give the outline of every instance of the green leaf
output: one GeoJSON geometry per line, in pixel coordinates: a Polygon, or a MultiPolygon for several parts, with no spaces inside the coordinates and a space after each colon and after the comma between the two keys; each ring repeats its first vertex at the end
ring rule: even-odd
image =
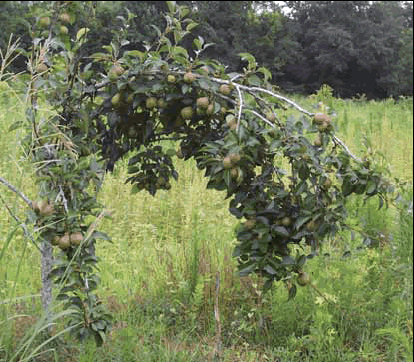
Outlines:
{"type": "Polygon", "coordinates": [[[296,221],[295,224],[295,229],[298,230],[302,227],[301,226],[312,218],[311,214],[310,216],[299,217],[296,221]]]}
{"type": "Polygon", "coordinates": [[[257,75],[253,74],[249,76],[248,75],[247,81],[249,85],[257,86],[257,87],[261,86],[261,81],[259,77],[257,75]]]}
{"type": "Polygon", "coordinates": [[[296,264],[300,267],[301,267],[305,264],[307,259],[305,255],[300,255],[296,262],[296,264]]]}
{"type": "Polygon", "coordinates": [[[286,238],[288,238],[290,234],[289,233],[287,229],[283,226],[275,226],[271,228],[277,233],[277,234],[286,238]]]}
{"type": "Polygon", "coordinates": [[[193,41],[193,43],[194,47],[198,50],[201,50],[202,46],[202,45],[199,39],[195,38],[193,41]]]}
{"type": "Polygon", "coordinates": [[[155,29],[156,32],[158,37],[162,36],[161,35],[161,31],[156,25],[152,24],[150,24],[151,27],[155,29]]]}
{"type": "Polygon", "coordinates": [[[132,51],[127,51],[126,50],[125,55],[133,57],[137,57],[141,59],[141,61],[144,57],[145,59],[146,53],[142,52],[138,50],[130,50],[132,51]]]}
{"type": "Polygon", "coordinates": [[[249,53],[239,53],[238,55],[243,59],[241,60],[246,60],[248,63],[248,69],[250,70],[254,70],[256,67],[256,61],[254,56],[249,53]]]}
{"type": "Polygon", "coordinates": [[[242,276],[247,276],[253,272],[255,268],[255,264],[254,262],[250,262],[250,264],[239,271],[239,275],[242,276]]]}
{"type": "Polygon", "coordinates": [[[179,16],[182,18],[186,17],[190,12],[190,9],[186,6],[183,6],[179,7],[179,16]]]}
{"type": "Polygon", "coordinates": [[[92,233],[92,237],[96,239],[102,239],[107,241],[111,241],[111,238],[105,233],[97,231],[95,231],[92,233]]]}
{"type": "Polygon", "coordinates": [[[370,180],[370,182],[369,180],[367,186],[366,190],[366,194],[370,196],[374,195],[376,193],[377,187],[376,183],[370,180]]]}
{"type": "Polygon", "coordinates": [[[190,57],[189,56],[188,53],[186,49],[180,46],[175,46],[173,47],[172,48],[172,53],[175,55],[182,55],[186,58],[190,57]]]}
{"type": "Polygon", "coordinates": [[[264,80],[265,82],[272,78],[272,74],[271,73],[267,68],[263,67],[262,67],[258,69],[257,72],[261,72],[264,76],[264,80]]]}
{"type": "Polygon", "coordinates": [[[84,40],[86,36],[90,29],[85,27],[86,28],[83,28],[79,29],[76,35],[76,40],[79,41],[84,40]]]}
{"type": "Polygon", "coordinates": [[[198,26],[199,24],[195,22],[192,22],[188,24],[186,28],[186,31],[190,32],[192,30],[198,26]]]}
{"type": "Polygon", "coordinates": [[[295,260],[291,257],[290,256],[287,256],[283,257],[283,258],[281,263],[285,265],[293,265],[295,264],[295,260]]]}
{"type": "Polygon", "coordinates": [[[176,9],[176,2],[174,1],[166,1],[168,8],[170,13],[174,13],[176,9]]]}
{"type": "Polygon", "coordinates": [[[230,169],[226,169],[224,172],[224,180],[226,184],[227,187],[230,187],[231,182],[232,178],[231,175],[231,171],[230,169]]]}
{"type": "Polygon", "coordinates": [[[13,123],[9,126],[8,130],[11,131],[15,130],[19,128],[24,124],[23,121],[17,121],[13,123]]]}
{"type": "Polygon", "coordinates": [[[288,301],[295,298],[297,292],[297,288],[295,284],[294,284],[289,288],[288,297],[288,301]]]}
{"type": "Polygon", "coordinates": [[[276,270],[271,266],[270,265],[266,265],[263,269],[265,271],[269,274],[272,275],[272,276],[277,274],[276,270]]]}

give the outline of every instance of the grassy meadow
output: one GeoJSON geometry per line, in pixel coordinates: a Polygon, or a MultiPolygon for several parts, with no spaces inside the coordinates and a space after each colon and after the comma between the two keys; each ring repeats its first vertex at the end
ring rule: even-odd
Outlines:
{"type": "MultiPolygon", "coordinates": [[[[295,299],[287,302],[287,292],[282,283],[276,283],[270,292],[263,295],[260,288],[261,282],[257,277],[239,277],[232,253],[235,241],[234,229],[238,222],[227,210],[228,204],[223,193],[206,189],[207,180],[195,166],[195,162],[175,159],[180,178],[169,191],[159,191],[154,198],[147,193],[130,194],[130,185],[125,185],[126,161],[118,161],[113,174],[108,174],[99,197],[101,202],[113,212],[113,218],[102,222],[100,229],[111,236],[113,243],[102,241],[97,247],[102,281],[98,292],[114,316],[114,326],[104,345],[97,349],[93,343],[77,344],[64,330],[64,320],[58,304],[54,334],[59,336],[40,349],[39,332],[43,324],[40,297],[40,256],[38,250],[24,235],[9,211],[25,221],[26,206],[18,196],[0,184],[0,361],[144,361],[284,361],[344,362],[411,361],[413,356],[413,253],[412,208],[401,212],[393,207],[378,210],[378,199],[373,199],[364,205],[361,198],[355,198],[349,203],[351,221],[365,232],[376,232],[382,237],[379,245],[363,246],[361,236],[344,233],[324,245],[321,255],[308,261],[304,269],[312,275],[313,287],[300,288],[295,299]],[[215,315],[220,316],[220,324],[216,323],[215,315]]],[[[393,176],[406,183],[404,197],[412,201],[413,161],[413,99],[370,101],[364,99],[342,100],[319,94],[308,98],[293,96],[294,100],[310,111],[320,100],[336,112],[337,136],[346,143],[352,152],[361,158],[367,151],[363,144],[365,138],[379,161],[389,165],[393,176]]],[[[0,174],[30,198],[35,200],[37,192],[33,181],[33,172],[19,144],[23,130],[6,131],[12,123],[24,117],[24,106],[10,88],[0,91],[0,174]]]]}

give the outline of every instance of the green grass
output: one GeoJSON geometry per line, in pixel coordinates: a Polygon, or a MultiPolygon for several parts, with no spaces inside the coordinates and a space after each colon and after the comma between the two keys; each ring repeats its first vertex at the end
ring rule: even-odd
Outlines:
{"type": "MultiPolygon", "coordinates": [[[[206,180],[191,161],[175,160],[180,177],[169,192],[161,191],[154,198],[143,192],[131,195],[129,185],[125,185],[126,162],[119,162],[114,173],[107,175],[100,197],[103,204],[114,212],[112,220],[104,220],[100,228],[112,237],[114,243],[100,242],[96,251],[101,260],[100,264],[102,281],[99,292],[115,316],[115,325],[106,343],[99,350],[91,343],[79,344],[72,340],[64,330],[63,315],[56,319],[55,334],[62,330],[66,343],[56,339],[48,344],[50,350],[32,360],[43,361],[213,361],[216,345],[216,325],[214,311],[216,276],[220,277],[219,305],[223,361],[315,361],[408,361],[412,359],[413,314],[412,295],[412,211],[378,210],[375,199],[364,206],[358,197],[350,204],[352,221],[365,231],[380,231],[384,237],[380,243],[369,248],[361,248],[362,238],[345,233],[326,243],[321,256],[308,261],[305,268],[312,276],[314,287],[300,288],[295,300],[287,302],[287,292],[282,284],[276,284],[269,294],[261,295],[261,280],[255,277],[239,278],[232,252],[235,241],[234,229],[238,221],[229,214],[223,193],[206,189],[206,180]]],[[[26,205],[4,186],[0,185],[0,247],[4,254],[0,254],[0,361],[10,361],[20,345],[28,346],[27,357],[41,341],[40,325],[34,325],[41,315],[39,294],[40,288],[40,258],[36,247],[26,240],[6,209],[6,205],[23,221],[26,205]],[[23,337],[26,331],[28,337],[36,337],[31,344],[23,337]]],[[[371,143],[373,152],[381,152],[390,164],[393,176],[412,184],[413,175],[412,144],[412,100],[373,102],[327,98],[326,103],[337,112],[337,135],[361,158],[366,151],[363,146],[364,135],[371,143]]],[[[31,168],[22,157],[19,141],[22,130],[3,132],[0,136],[0,174],[32,198],[37,198],[31,168]]],[[[2,131],[23,115],[22,105],[9,102],[1,107],[0,124],[2,131]]],[[[297,97],[297,101],[310,111],[317,100],[297,97]]],[[[412,186],[408,186],[405,197],[412,200],[412,186]]]]}

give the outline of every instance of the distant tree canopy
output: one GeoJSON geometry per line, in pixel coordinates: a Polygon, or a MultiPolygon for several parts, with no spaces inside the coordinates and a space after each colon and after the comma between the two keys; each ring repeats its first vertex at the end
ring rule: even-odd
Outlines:
{"type": "MultiPolygon", "coordinates": [[[[287,1],[286,5],[291,9],[289,15],[284,15],[280,7],[273,1],[178,1],[192,9],[192,17],[200,25],[187,40],[190,44],[195,37],[202,36],[206,42],[216,44],[205,51],[205,57],[214,58],[227,65],[229,70],[240,71],[244,65],[236,54],[244,52],[254,54],[258,62],[271,70],[274,83],[289,92],[313,93],[323,84],[329,84],[338,96],[349,97],[365,93],[369,99],[413,94],[413,38],[412,1],[287,1]]],[[[91,27],[96,44],[90,49],[91,53],[99,51],[120,27],[119,15],[125,16],[127,10],[137,15],[132,26],[128,30],[132,42],[125,45],[125,49],[145,48],[145,42],[153,39],[158,34],[154,24],[161,29],[166,23],[162,15],[167,7],[165,2],[153,1],[132,1],[110,2],[95,2],[96,20],[91,27]]],[[[5,49],[11,32],[21,38],[22,47],[26,47],[31,40],[28,34],[28,17],[34,15],[33,8],[41,8],[51,2],[5,1],[0,4],[0,23],[5,31],[0,34],[0,48],[5,49]]],[[[26,66],[24,57],[20,57],[14,65],[13,71],[24,71],[26,66]]],[[[83,25],[81,21],[78,26],[88,26],[86,19],[83,25]]]]}

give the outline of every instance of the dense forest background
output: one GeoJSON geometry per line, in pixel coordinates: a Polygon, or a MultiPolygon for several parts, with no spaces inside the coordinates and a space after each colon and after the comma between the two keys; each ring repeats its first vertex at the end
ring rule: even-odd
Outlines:
{"type": "MultiPolygon", "coordinates": [[[[186,39],[189,46],[195,37],[202,36],[207,43],[215,43],[201,55],[228,64],[229,71],[242,71],[245,65],[238,54],[245,52],[253,54],[259,64],[266,67],[272,72],[274,82],[285,92],[311,94],[325,84],[332,87],[337,97],[348,98],[365,94],[368,99],[379,99],[388,97],[413,96],[413,1],[287,1],[288,12],[283,11],[279,2],[267,1],[178,1],[182,5],[187,5],[191,10],[190,17],[200,25],[186,39]]],[[[102,50],[102,46],[107,45],[119,31],[121,21],[118,16],[127,16],[127,9],[136,15],[133,25],[128,29],[130,41],[123,49],[141,49],[156,36],[157,29],[149,24],[157,24],[161,30],[166,25],[162,14],[168,9],[164,1],[92,1],[94,15],[87,18],[82,13],[69,31],[74,36],[78,28],[85,26],[91,28],[89,54],[102,50]]],[[[51,2],[43,1],[2,1],[0,5],[0,49],[5,49],[12,33],[21,40],[21,48],[28,49],[32,42],[31,34],[35,16],[51,2]]],[[[26,59],[21,55],[9,71],[26,72],[26,59]]],[[[75,8],[79,2],[66,2],[75,8]]]]}

